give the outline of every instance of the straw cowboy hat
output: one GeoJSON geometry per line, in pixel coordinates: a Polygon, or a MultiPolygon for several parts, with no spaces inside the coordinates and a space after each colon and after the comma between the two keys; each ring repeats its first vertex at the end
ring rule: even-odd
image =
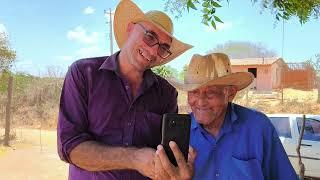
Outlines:
{"type": "Polygon", "coordinates": [[[139,7],[130,0],[122,0],[118,5],[115,11],[114,20],[114,30],[115,38],[120,49],[122,48],[126,41],[128,37],[126,30],[127,26],[130,22],[134,23],[144,21],[150,22],[172,38],[172,42],[170,50],[173,53],[168,57],[155,66],[164,64],[172,60],[186,51],[192,47],[191,45],[184,43],[180,41],[173,36],[173,24],[170,18],[164,13],[160,11],[150,11],[144,14],[139,8],[139,7]]]}
{"type": "Polygon", "coordinates": [[[222,53],[214,53],[203,56],[197,54],[193,55],[184,78],[184,82],[179,81],[175,79],[168,79],[169,83],[178,89],[185,91],[191,91],[199,88],[204,86],[213,85],[234,85],[240,90],[248,86],[253,80],[253,74],[248,72],[240,72],[232,73],[231,70],[230,60],[229,60],[228,56],[222,53]]]}

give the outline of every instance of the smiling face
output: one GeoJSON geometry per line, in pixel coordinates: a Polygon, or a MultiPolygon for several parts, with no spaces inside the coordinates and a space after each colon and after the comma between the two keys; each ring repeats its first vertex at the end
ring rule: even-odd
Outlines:
{"type": "Polygon", "coordinates": [[[126,60],[127,64],[138,71],[142,72],[154,66],[165,59],[159,56],[158,50],[159,46],[169,49],[171,44],[172,38],[168,35],[162,31],[150,22],[139,22],[139,24],[130,23],[127,29],[128,37],[127,41],[121,51],[125,53],[126,60]],[[146,38],[144,41],[146,31],[152,35],[157,39],[159,43],[152,46],[150,46],[145,42],[146,38]]]}
{"type": "Polygon", "coordinates": [[[216,125],[220,125],[223,121],[227,110],[228,102],[231,102],[236,95],[237,89],[235,86],[205,86],[207,87],[202,87],[198,89],[188,92],[188,102],[195,116],[198,123],[203,125],[206,128],[215,127],[216,125]]]}

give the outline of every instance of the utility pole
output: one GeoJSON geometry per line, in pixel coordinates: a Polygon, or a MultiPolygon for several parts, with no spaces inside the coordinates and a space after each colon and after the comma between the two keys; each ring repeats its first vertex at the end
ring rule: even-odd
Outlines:
{"type": "Polygon", "coordinates": [[[113,14],[110,7],[109,10],[110,11],[104,10],[105,16],[109,15],[109,21],[106,22],[106,24],[109,24],[109,31],[110,47],[110,55],[114,54],[113,53],[113,33],[112,26],[113,22],[112,21],[112,16],[113,14]]]}
{"type": "Polygon", "coordinates": [[[284,60],[284,38],[285,32],[284,28],[285,28],[284,24],[285,24],[284,18],[282,18],[283,22],[281,23],[283,23],[282,26],[283,24],[282,29],[282,54],[281,55],[284,60]]]}

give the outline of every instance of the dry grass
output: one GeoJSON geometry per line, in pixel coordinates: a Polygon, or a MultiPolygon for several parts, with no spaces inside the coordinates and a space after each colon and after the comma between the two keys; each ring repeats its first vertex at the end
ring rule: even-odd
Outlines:
{"type": "MultiPolygon", "coordinates": [[[[280,91],[276,91],[269,93],[258,93],[254,91],[248,91],[248,94],[246,96],[246,90],[243,90],[238,93],[234,101],[235,103],[252,108],[256,109],[265,113],[294,113],[315,114],[319,114],[320,110],[320,104],[317,104],[317,97],[318,93],[316,89],[309,91],[305,91],[293,89],[284,89],[283,94],[283,103],[282,100],[282,94],[280,91]]],[[[190,112],[187,103],[187,96],[186,92],[178,91],[179,94],[178,99],[179,108],[179,112],[184,113],[190,112]]]]}

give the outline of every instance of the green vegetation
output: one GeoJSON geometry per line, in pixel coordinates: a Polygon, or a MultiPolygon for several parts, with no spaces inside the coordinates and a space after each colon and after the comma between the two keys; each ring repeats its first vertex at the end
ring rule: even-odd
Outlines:
{"type": "MultiPolygon", "coordinates": [[[[303,0],[305,1],[297,0],[251,0],[252,4],[260,3],[261,9],[265,10],[269,10],[274,16],[277,21],[282,20],[280,19],[288,20],[293,17],[298,17],[300,23],[303,24],[307,22],[311,17],[318,19],[320,15],[320,0],[303,0]]],[[[165,10],[170,12],[174,14],[177,18],[182,16],[183,11],[187,10],[190,11],[190,9],[197,10],[201,8],[202,14],[202,23],[209,25],[216,29],[216,22],[224,23],[218,16],[217,10],[222,7],[222,3],[233,3],[229,0],[165,0],[165,10]]]]}

